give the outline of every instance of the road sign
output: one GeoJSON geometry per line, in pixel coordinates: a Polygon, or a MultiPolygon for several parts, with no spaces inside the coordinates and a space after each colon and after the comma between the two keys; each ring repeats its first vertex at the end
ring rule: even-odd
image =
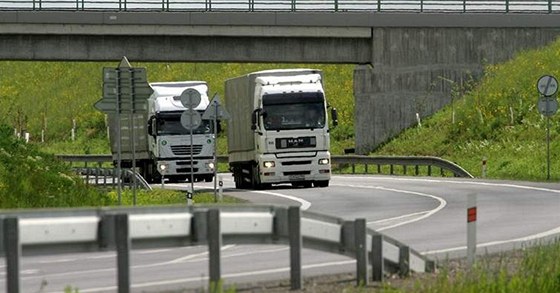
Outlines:
{"type": "Polygon", "coordinates": [[[552,96],[556,94],[558,90],[558,82],[554,76],[547,75],[543,75],[545,76],[540,77],[537,83],[537,88],[538,90],[543,96],[548,97],[552,96]]]}
{"type": "Polygon", "coordinates": [[[192,88],[188,88],[182,92],[180,96],[180,100],[184,107],[193,109],[197,107],[200,104],[201,100],[201,94],[196,90],[192,88]]]}
{"type": "Polygon", "coordinates": [[[556,98],[554,97],[540,97],[538,103],[538,109],[540,113],[544,116],[548,117],[553,115],[557,112],[558,108],[558,102],[556,98]]]}
{"type": "Polygon", "coordinates": [[[225,120],[230,119],[230,115],[222,105],[221,106],[220,100],[218,95],[214,96],[214,97],[205,111],[202,116],[202,119],[207,120],[211,120],[215,119],[220,120],[225,120]]]}
{"type": "Polygon", "coordinates": [[[124,56],[117,68],[103,68],[103,98],[94,104],[95,108],[108,114],[133,113],[143,113],[147,112],[147,100],[153,92],[147,81],[146,68],[133,68],[124,56]]]}
{"type": "Polygon", "coordinates": [[[96,109],[107,114],[117,114],[119,109],[121,113],[132,113],[130,112],[138,113],[147,112],[147,108],[148,104],[147,101],[138,101],[134,102],[130,101],[122,101],[118,107],[117,104],[117,100],[112,98],[110,99],[102,98],[95,103],[94,106],[96,109]]]}
{"type": "Polygon", "coordinates": [[[192,130],[193,130],[199,127],[202,123],[202,121],[201,116],[199,112],[191,108],[189,108],[183,112],[180,119],[181,123],[182,126],[187,129],[192,130]]]}

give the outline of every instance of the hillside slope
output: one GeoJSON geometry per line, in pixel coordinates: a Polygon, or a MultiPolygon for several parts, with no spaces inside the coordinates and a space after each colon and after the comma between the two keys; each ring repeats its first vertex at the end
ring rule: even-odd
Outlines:
{"type": "MultiPolygon", "coordinates": [[[[507,179],[546,180],[546,131],[547,119],[540,114],[537,108],[539,94],[536,88],[537,79],[541,76],[547,74],[560,78],[560,39],[547,47],[518,54],[515,58],[503,64],[488,66],[481,81],[476,85],[472,82],[456,87],[454,102],[444,109],[415,127],[409,129],[377,150],[375,154],[382,155],[427,155],[443,157],[459,164],[476,176],[481,176],[482,158],[487,158],[487,177],[507,179]]],[[[560,144],[558,137],[560,129],[559,114],[550,117],[550,134],[551,180],[560,179],[560,144]]]]}

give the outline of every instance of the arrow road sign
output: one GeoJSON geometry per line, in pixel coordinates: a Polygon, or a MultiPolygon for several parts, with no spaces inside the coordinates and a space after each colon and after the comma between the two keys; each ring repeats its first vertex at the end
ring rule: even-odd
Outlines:
{"type": "Polygon", "coordinates": [[[94,104],[95,108],[101,111],[109,114],[132,113],[143,113],[147,112],[147,100],[154,91],[147,82],[146,68],[133,68],[124,56],[118,68],[103,68],[103,98],[94,104]]]}

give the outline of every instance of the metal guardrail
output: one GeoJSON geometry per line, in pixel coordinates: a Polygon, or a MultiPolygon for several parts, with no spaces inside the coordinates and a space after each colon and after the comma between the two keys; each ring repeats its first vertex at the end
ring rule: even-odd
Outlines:
{"type": "Polygon", "coordinates": [[[341,254],[356,258],[358,284],[368,284],[368,265],[372,269],[372,281],[382,281],[385,271],[405,275],[411,272],[430,272],[434,270],[434,263],[402,243],[367,228],[365,219],[350,221],[318,214],[300,211],[299,207],[290,207],[241,205],[237,206],[220,206],[121,208],[78,210],[60,210],[0,211],[0,252],[6,258],[6,292],[16,293],[20,291],[20,259],[22,255],[46,255],[57,253],[117,250],[118,292],[130,292],[130,255],[131,244],[134,248],[166,246],[177,247],[208,244],[210,287],[220,285],[220,249],[223,244],[259,244],[284,243],[290,245],[291,289],[302,289],[301,247],[341,254]]]}
{"type": "MultiPolygon", "coordinates": [[[[343,171],[345,167],[349,167],[352,174],[358,173],[357,166],[363,166],[363,173],[371,173],[370,171],[380,174],[386,174],[393,175],[400,171],[399,174],[408,175],[417,175],[425,174],[429,177],[439,173],[440,176],[444,176],[448,173],[455,177],[475,178],[470,173],[455,163],[436,157],[393,156],[371,156],[345,155],[343,156],[331,156],[333,171],[343,171]],[[372,165],[377,166],[373,170],[369,167],[372,165]],[[421,167],[425,169],[422,173],[421,167]],[[400,170],[396,170],[398,165],[400,170]],[[410,171],[408,167],[413,167],[410,171]],[[440,172],[435,172],[438,168],[440,172]]],[[[87,163],[96,163],[100,165],[105,162],[112,162],[112,155],[56,155],[62,160],[72,162],[83,162],[87,168],[87,163]]],[[[228,163],[227,156],[218,156],[218,163],[228,163]]]]}
{"type": "Polygon", "coordinates": [[[67,11],[158,11],[167,12],[190,11],[218,12],[223,11],[245,11],[249,12],[268,11],[304,12],[317,11],[348,12],[360,11],[365,12],[446,12],[475,13],[479,12],[502,13],[560,13],[560,1],[556,0],[191,0],[57,0],[0,0],[0,10],[67,11]]]}

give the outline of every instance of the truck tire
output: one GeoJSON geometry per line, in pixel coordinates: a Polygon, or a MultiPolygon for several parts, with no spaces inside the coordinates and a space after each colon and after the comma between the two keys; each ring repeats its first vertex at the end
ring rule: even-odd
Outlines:
{"type": "Polygon", "coordinates": [[[214,177],[213,175],[208,175],[204,177],[204,181],[207,182],[212,182],[214,177]]]}
{"type": "Polygon", "coordinates": [[[323,180],[321,181],[314,181],[313,183],[314,187],[328,187],[329,185],[329,180],[323,180]]]}

